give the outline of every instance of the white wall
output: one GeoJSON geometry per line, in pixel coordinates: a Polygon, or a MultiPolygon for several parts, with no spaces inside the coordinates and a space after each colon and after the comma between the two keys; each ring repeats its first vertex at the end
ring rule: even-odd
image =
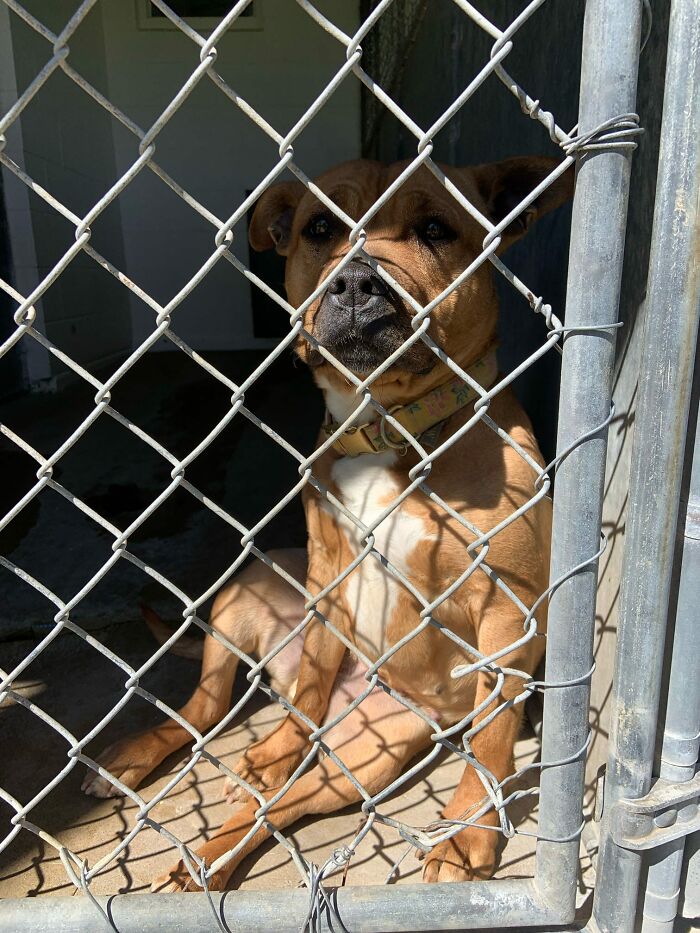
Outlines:
{"type": "MultiPolygon", "coordinates": [[[[344,48],[313,23],[296,3],[279,0],[255,0],[264,22],[261,31],[231,30],[217,43],[217,71],[280,132],[286,133],[345,61],[344,48]]],[[[205,78],[159,137],[155,160],[217,217],[226,219],[279,158],[276,145],[205,78]]],[[[214,250],[214,228],[192,211],[147,169],[120,198],[126,269],[131,278],[165,304],[214,250]]],[[[144,129],[151,125],[199,62],[199,49],[177,30],[139,28],[136,3],[122,0],[105,0],[100,4],[104,30],[107,78],[110,98],[144,129]]],[[[199,349],[238,349],[266,345],[253,337],[249,284],[230,264],[223,260],[177,311],[172,321],[175,332],[199,349]]],[[[351,75],[295,145],[298,163],[311,175],[337,162],[360,155],[360,83],[351,75]]],[[[358,3],[345,0],[328,0],[321,6],[340,26],[352,31],[358,20],[358,3]]],[[[137,156],[137,140],[126,131],[115,125],[114,142],[118,171],[124,172],[137,156]]],[[[140,342],[153,329],[153,313],[135,298],[131,304],[133,344],[140,342]]],[[[234,252],[247,263],[248,251],[244,223],[237,227],[234,252]]]]}
{"type": "MultiPolygon", "coordinates": [[[[2,171],[2,202],[0,209],[4,208],[6,214],[10,264],[10,284],[23,296],[29,295],[38,281],[38,266],[33,234],[29,192],[26,186],[8,172],[2,171]]],[[[18,89],[14,63],[14,52],[9,10],[4,4],[0,6],[0,112],[7,113],[21,93],[18,89]]],[[[9,377],[6,385],[12,393],[26,384],[36,383],[51,378],[49,354],[33,340],[24,338],[14,352],[21,354],[19,373],[15,370],[9,377]]],[[[22,152],[23,144],[21,125],[18,121],[10,134],[18,153],[22,152]]],[[[3,292],[3,311],[14,313],[17,305],[3,292]]],[[[8,338],[14,325],[10,322],[3,322],[2,338],[8,338]]],[[[37,309],[36,326],[43,330],[44,326],[43,310],[37,309]]]]}
{"type": "MultiPolygon", "coordinates": [[[[49,78],[7,133],[7,154],[38,183],[78,216],[83,216],[115,181],[116,173],[110,116],[58,70],[49,78]]],[[[50,339],[74,359],[94,369],[127,352],[132,344],[127,292],[89,257],[80,253],[38,302],[39,325],[50,339]]],[[[8,171],[3,171],[15,280],[25,295],[32,291],[74,242],[75,227],[8,171]]],[[[4,70],[13,69],[15,88],[5,76],[6,100],[24,91],[52,55],[51,45],[11,11],[5,19],[4,70]]],[[[106,82],[101,15],[98,7],[89,14],[71,41],[71,58],[87,79],[103,90],[106,82]]],[[[125,269],[119,205],[113,205],[93,226],[93,244],[118,267],[125,269]]],[[[25,367],[31,384],[51,384],[71,375],[66,368],[33,342],[24,339],[25,367]]],[[[53,31],[58,33],[77,7],[73,0],[25,0],[25,7],[53,31]]]]}

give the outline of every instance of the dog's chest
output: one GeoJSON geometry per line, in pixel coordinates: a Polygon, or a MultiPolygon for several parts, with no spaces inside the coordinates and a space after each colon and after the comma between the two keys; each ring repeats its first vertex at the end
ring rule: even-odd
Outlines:
{"type": "MultiPolygon", "coordinates": [[[[386,634],[403,585],[373,554],[368,554],[346,580],[346,595],[353,618],[358,646],[370,656],[377,657],[387,647],[386,634]]],[[[386,453],[339,459],[333,466],[332,477],[339,491],[339,496],[350,513],[366,525],[372,525],[401,490],[390,468],[395,462],[396,454],[390,451],[386,453]]],[[[423,519],[409,513],[404,505],[391,512],[374,530],[374,547],[401,573],[410,578],[410,560],[415,550],[427,537],[423,519]]],[[[365,546],[361,529],[334,508],[334,517],[347,536],[352,552],[359,553],[365,546]]]]}

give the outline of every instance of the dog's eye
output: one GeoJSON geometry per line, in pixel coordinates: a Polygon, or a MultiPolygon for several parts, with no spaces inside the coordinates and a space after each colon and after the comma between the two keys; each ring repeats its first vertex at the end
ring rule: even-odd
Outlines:
{"type": "Polygon", "coordinates": [[[310,239],[319,240],[323,240],[328,239],[331,235],[333,227],[331,219],[325,215],[318,215],[310,220],[304,229],[303,234],[310,239]]]}
{"type": "Polygon", "coordinates": [[[454,232],[443,222],[436,218],[429,218],[422,226],[419,232],[423,240],[435,242],[435,241],[448,240],[454,238],[454,232]]]}

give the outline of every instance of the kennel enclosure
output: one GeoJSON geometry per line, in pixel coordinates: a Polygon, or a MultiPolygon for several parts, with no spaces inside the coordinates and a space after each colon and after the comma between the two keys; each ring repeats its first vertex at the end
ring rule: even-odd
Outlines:
{"type": "MultiPolygon", "coordinates": [[[[509,73],[509,58],[526,28],[544,29],[551,0],[523,4],[501,25],[464,0],[445,3],[463,30],[473,30],[490,45],[488,54],[433,122],[418,124],[406,105],[412,60],[432,19],[424,4],[379,0],[352,24],[343,6],[296,0],[296,11],[317,31],[328,77],[311,81],[303,54],[294,57],[299,112],[269,111],[281,95],[276,83],[259,111],[220,73],[217,47],[234,28],[239,45],[276,24],[275,4],[240,0],[209,29],[162,1],[136,5],[145,43],[167,28],[189,52],[186,78],[169,87],[167,105],[144,126],[109,98],[109,54],[97,58],[89,78],[71,64],[72,45],[101,39],[93,17],[103,2],[72,3],[60,24],[49,27],[29,3],[4,0],[6,21],[16,17],[42,49],[44,64],[8,97],[1,122],[6,203],[16,210],[31,192],[34,229],[56,214],[72,228],[73,242],[60,250],[49,235],[33,247],[54,260],[19,264],[20,238],[12,239],[5,290],[12,319],[2,351],[14,368],[10,379],[57,390],[77,379],[94,393],[92,408],[50,452],[36,450],[15,425],[2,428],[5,440],[35,463],[35,479],[2,519],[7,528],[49,490],[83,513],[110,542],[111,555],[71,593],[60,597],[12,554],[0,558],[14,586],[39,594],[51,619],[19,662],[3,673],[4,696],[66,741],[64,761],[54,778],[29,799],[0,790],[8,816],[7,851],[20,833],[34,833],[57,851],[80,897],[9,899],[0,904],[0,925],[7,929],[217,929],[277,929],[420,930],[583,927],[600,931],[671,930],[684,901],[682,876],[697,870],[697,854],[684,859],[685,842],[697,828],[698,646],[694,609],[697,476],[690,454],[696,411],[693,388],[699,293],[697,252],[700,10],[693,0],[671,2],[655,209],[646,298],[635,325],[639,370],[621,587],[605,778],[598,781],[599,849],[591,919],[576,914],[588,749],[593,742],[589,713],[594,648],[608,432],[619,416],[610,399],[625,364],[616,359],[630,176],[642,128],[637,113],[637,78],[650,10],[637,0],[586,0],[583,26],[578,123],[568,132],[547,105],[547,87],[531,89],[509,73]],[[280,833],[307,889],[298,891],[95,896],[89,882],[140,833],[156,832],[190,861],[190,869],[204,888],[211,870],[153,811],[204,756],[229,777],[232,771],[207,749],[215,733],[193,736],[190,758],[151,800],[125,789],[138,808],[136,821],[112,852],[93,864],[34,821],[32,811],[78,767],[98,765],[87,749],[133,696],[139,696],[168,716],[179,715],[140,682],[190,628],[209,629],[199,610],[249,556],[281,571],[258,544],[266,528],[313,477],[314,455],[300,450],[247,406],[251,390],[301,334],[304,306],[292,308],[241,248],[240,228],[259,195],[287,170],[311,190],[347,229],[352,248],[318,293],[363,249],[365,226],[405,179],[426,166],[464,210],[484,226],[483,251],[447,291],[454,290],[487,261],[538,338],[519,359],[505,357],[505,374],[491,389],[477,385],[473,419],[499,430],[488,414],[490,398],[523,375],[532,380],[539,360],[562,354],[555,453],[544,470],[534,465],[531,507],[555,485],[553,546],[545,675],[541,680],[523,675],[517,702],[543,694],[541,760],[521,769],[540,772],[539,785],[513,791],[473,758],[468,737],[484,725],[464,720],[462,748],[454,744],[454,729],[435,730],[435,754],[443,746],[483,775],[485,808],[496,810],[504,837],[518,833],[507,808],[525,795],[540,794],[535,876],[452,885],[332,886],[325,877],[345,865],[382,813],[384,795],[363,792],[360,829],[314,866],[280,833]],[[496,225],[479,214],[433,160],[436,140],[489,83],[512,108],[512,125],[528,124],[562,159],[552,174],[496,225]],[[181,454],[120,411],[115,401],[121,380],[164,340],[230,393],[228,410],[181,454]],[[180,113],[200,85],[216,96],[266,143],[273,165],[233,197],[216,178],[194,195],[159,161],[180,113]],[[169,465],[169,483],[125,525],[117,526],[63,483],[60,464],[100,419],[116,421],[169,465]],[[40,181],[32,175],[30,155],[43,140],[31,112],[58,73],[100,116],[94,131],[112,169],[111,179],[92,178],[97,197],[80,213],[52,192],[50,169],[40,181]],[[297,482],[254,522],[243,522],[190,480],[193,465],[237,419],[245,419],[295,461],[297,482]],[[182,620],[166,644],[134,669],[79,621],[80,603],[124,561],[179,600],[182,620]],[[240,552],[193,597],[130,547],[130,541],[175,493],[186,493],[239,536],[240,552]],[[84,734],[73,734],[54,713],[16,687],[22,676],[52,643],[71,632],[126,674],[122,698],[84,734]],[[504,228],[572,163],[577,163],[565,311],[496,254],[504,228]],[[112,211],[148,173],[209,231],[195,234],[204,256],[175,293],[168,289],[167,263],[144,288],[149,243],[162,229],[112,211]],[[362,218],[346,216],[313,182],[319,145],[330,163],[360,154],[360,116],[366,141],[379,155],[404,148],[408,167],[362,218]],[[71,315],[51,317],[49,294],[77,270],[97,270],[118,285],[109,297],[109,327],[98,350],[71,331],[71,315]],[[215,290],[216,323],[204,334],[184,309],[224,269],[250,307],[232,326],[215,290]],[[262,353],[241,379],[231,379],[206,356],[221,340],[262,353]],[[284,334],[256,336],[251,294],[258,291],[286,316],[284,334]],[[386,17],[402,27],[384,49],[372,32],[386,17]],[[323,121],[335,97],[346,119],[323,121]],[[119,148],[109,151],[113,123],[119,127],[119,148]]],[[[445,295],[423,308],[380,266],[376,272],[413,308],[413,339],[426,341],[431,310],[445,295]]],[[[401,838],[424,850],[461,825],[420,827],[396,820],[401,838]]],[[[465,559],[465,575],[488,571],[488,542],[499,529],[470,529],[475,541],[465,559]]],[[[350,374],[359,402],[402,430],[371,392],[376,373],[363,380],[350,374]]],[[[226,718],[228,722],[263,685],[258,664],[245,656],[249,688],[226,718]]],[[[410,480],[428,492],[431,455],[403,431],[421,458],[410,480]]],[[[466,666],[499,672],[498,657],[486,658],[464,643],[466,666]]],[[[364,560],[380,559],[373,532],[356,521],[365,541],[364,560]]],[[[523,607],[523,640],[535,637],[536,606],[523,607]]],[[[425,600],[413,634],[430,621],[441,600],[425,600]]],[[[322,750],[324,728],[316,728],[307,767],[322,750]]],[[[179,157],[185,162],[199,159],[196,138],[179,157]]],[[[103,26],[116,23],[116,6],[105,3],[103,26]]],[[[368,686],[379,684],[378,662],[368,669],[368,686]]],[[[252,144],[246,155],[255,174],[258,155],[252,144]]],[[[65,294],[80,297],[77,274],[65,294]]],[[[453,133],[447,143],[458,155],[461,138],[453,133]]],[[[450,369],[471,385],[468,375],[449,360],[450,369]]],[[[434,753],[408,771],[428,769],[434,753]]],[[[260,796],[259,825],[270,805],[260,796]]],[[[397,791],[412,777],[406,772],[394,784],[397,791]]]]}

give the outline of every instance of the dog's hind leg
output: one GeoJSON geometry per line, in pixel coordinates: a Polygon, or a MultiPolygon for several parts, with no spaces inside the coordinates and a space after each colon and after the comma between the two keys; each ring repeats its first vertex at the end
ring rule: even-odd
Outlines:
{"type": "MultiPolygon", "coordinates": [[[[209,622],[215,630],[244,653],[261,659],[303,619],[303,597],[277,573],[257,559],[238,575],[231,584],[216,596],[209,622]]],[[[145,733],[126,738],[107,748],[98,759],[100,765],[130,788],[135,788],[170,754],[193,739],[190,732],[172,718],[145,733]]],[[[205,732],[222,719],[228,711],[238,658],[232,651],[214,637],[207,634],[204,644],[200,680],[192,696],[178,713],[200,733],[205,732]]],[[[268,670],[275,686],[282,694],[292,692],[297,673],[303,638],[299,636],[269,662],[268,670]]],[[[303,549],[270,551],[269,557],[303,584],[306,571],[306,555],[303,549]]],[[[81,785],[85,793],[99,797],[115,796],[121,793],[110,781],[90,770],[81,785]]]]}
{"type": "MultiPolygon", "coordinates": [[[[376,687],[359,705],[324,736],[324,740],[354,777],[371,796],[388,786],[403,770],[407,762],[429,744],[430,728],[422,719],[376,687]]],[[[233,857],[210,878],[210,890],[224,890],[237,864],[271,835],[270,824],[280,831],[305,816],[331,813],[358,802],[363,795],[332,758],[326,756],[298,778],[284,796],[270,808],[265,820],[233,857]]],[[[255,815],[260,806],[258,799],[249,798],[210,840],[198,849],[198,854],[210,865],[240,844],[258,822],[255,815]]],[[[347,663],[347,656],[331,695],[326,721],[331,721],[367,687],[362,664],[347,663]]],[[[154,882],[152,891],[195,891],[199,889],[181,860],[175,868],[154,882]]],[[[264,796],[270,800],[277,792],[273,789],[265,789],[264,796]]]]}

